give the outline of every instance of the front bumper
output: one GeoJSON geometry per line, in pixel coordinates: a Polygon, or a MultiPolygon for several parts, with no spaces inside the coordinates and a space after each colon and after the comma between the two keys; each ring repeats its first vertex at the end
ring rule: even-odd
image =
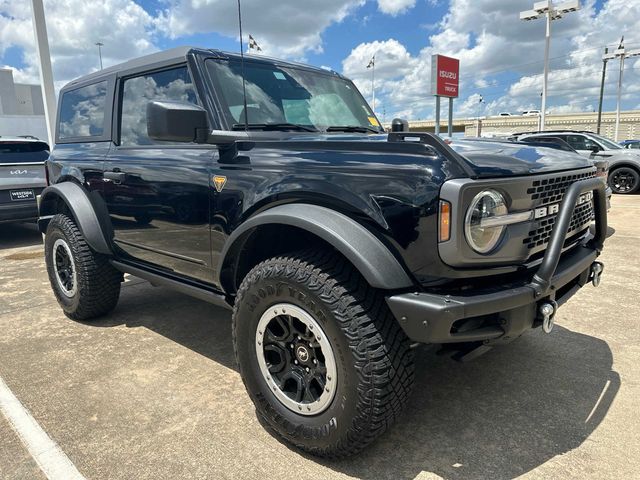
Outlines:
{"type": "Polygon", "coordinates": [[[387,298],[388,305],[409,338],[414,342],[431,343],[453,343],[487,341],[494,343],[510,341],[539,323],[538,306],[543,302],[555,301],[559,305],[565,302],[591,279],[591,268],[603,247],[607,229],[607,207],[605,187],[598,178],[577,181],[566,190],[544,258],[537,271],[528,282],[520,285],[454,295],[446,295],[421,292],[394,295],[387,298]],[[594,191],[595,234],[589,241],[575,248],[560,258],[578,196],[587,191],[594,191]]]}

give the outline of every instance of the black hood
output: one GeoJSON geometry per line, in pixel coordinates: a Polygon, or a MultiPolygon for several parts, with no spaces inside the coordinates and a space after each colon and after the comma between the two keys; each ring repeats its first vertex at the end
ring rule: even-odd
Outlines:
{"type": "Polygon", "coordinates": [[[593,166],[593,162],[576,152],[561,150],[543,146],[523,144],[516,142],[472,140],[454,140],[451,146],[454,150],[466,159],[478,177],[509,176],[527,175],[584,168],[593,166]]]}
{"type": "MultiPolygon", "coordinates": [[[[592,167],[593,162],[577,153],[548,147],[515,142],[472,139],[454,139],[450,146],[457,154],[454,161],[465,165],[458,165],[472,178],[484,178],[528,175],[592,167]]],[[[357,133],[339,134],[314,133],[310,134],[290,133],[281,132],[277,137],[286,143],[292,142],[298,146],[305,144],[310,148],[318,148],[321,143],[323,150],[348,150],[384,154],[390,152],[404,153],[412,150],[415,154],[432,152],[431,147],[417,141],[412,141],[412,134],[407,134],[408,138],[404,141],[390,141],[388,134],[361,134],[357,133]]],[[[263,136],[252,133],[256,140],[263,136]]],[[[423,134],[415,132],[416,137],[423,134]]],[[[269,132],[272,140],[274,134],[269,132]]],[[[384,162],[382,158],[377,161],[384,162]]],[[[450,148],[443,146],[439,148],[450,148]]]]}

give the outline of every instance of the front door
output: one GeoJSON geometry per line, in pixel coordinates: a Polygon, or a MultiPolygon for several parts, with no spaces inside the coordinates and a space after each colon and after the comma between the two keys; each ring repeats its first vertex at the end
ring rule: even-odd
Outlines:
{"type": "Polygon", "coordinates": [[[590,158],[595,156],[594,151],[594,147],[602,148],[602,146],[597,143],[586,136],[577,134],[578,135],[566,135],[566,142],[579,153],[584,156],[590,158]]]}
{"type": "Polygon", "coordinates": [[[176,100],[197,103],[196,95],[188,69],[185,65],[125,78],[120,81],[119,143],[113,146],[105,163],[104,178],[104,194],[114,230],[114,242],[117,248],[132,260],[163,269],[175,274],[193,277],[208,283],[212,282],[209,222],[209,174],[215,149],[211,146],[187,143],[171,144],[151,140],[147,135],[146,120],[146,104],[153,100],[176,100]]]}

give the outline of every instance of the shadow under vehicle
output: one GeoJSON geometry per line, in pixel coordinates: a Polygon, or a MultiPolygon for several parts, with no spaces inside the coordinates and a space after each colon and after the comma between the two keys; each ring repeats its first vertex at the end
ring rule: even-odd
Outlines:
{"type": "MultiPolygon", "coordinates": [[[[416,393],[408,403],[403,415],[388,433],[359,455],[348,459],[322,460],[323,465],[349,476],[366,479],[412,480],[425,471],[453,480],[475,478],[510,479],[525,474],[555,457],[577,448],[591,435],[605,417],[620,387],[620,376],[613,370],[613,354],[605,341],[558,326],[550,336],[531,331],[507,349],[500,349],[467,363],[453,362],[449,356],[431,347],[421,347],[415,350],[416,374],[416,393]]],[[[203,356],[230,369],[237,370],[233,349],[230,314],[225,310],[161,288],[148,292],[141,306],[139,290],[124,289],[119,309],[109,316],[89,323],[94,327],[105,328],[122,325],[132,328],[146,328],[203,356]],[[180,323],[172,320],[179,315],[180,323]]],[[[203,443],[216,441],[212,438],[202,438],[203,443]]]]}

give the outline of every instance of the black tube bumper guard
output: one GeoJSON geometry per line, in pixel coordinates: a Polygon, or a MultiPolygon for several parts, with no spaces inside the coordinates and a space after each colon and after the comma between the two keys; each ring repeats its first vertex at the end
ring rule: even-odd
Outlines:
{"type": "Polygon", "coordinates": [[[394,295],[387,298],[388,305],[409,338],[414,342],[429,343],[458,343],[465,342],[506,343],[518,337],[525,331],[542,323],[538,307],[546,302],[556,306],[562,304],[590,280],[597,286],[602,265],[595,261],[603,247],[607,231],[606,187],[598,177],[574,182],[566,191],[544,256],[537,271],[529,283],[513,288],[493,289],[490,293],[447,295],[419,292],[394,295]],[[563,247],[578,198],[582,193],[594,191],[595,233],[590,239],[561,256],[563,247]]]}

